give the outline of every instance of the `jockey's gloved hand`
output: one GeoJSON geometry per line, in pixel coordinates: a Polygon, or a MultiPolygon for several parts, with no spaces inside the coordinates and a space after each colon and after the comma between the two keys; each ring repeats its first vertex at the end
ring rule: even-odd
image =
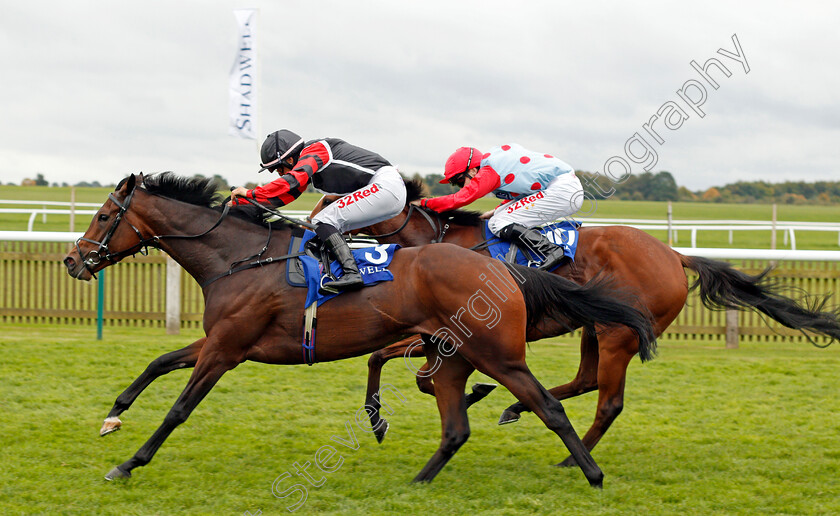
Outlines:
{"type": "Polygon", "coordinates": [[[238,204],[237,202],[234,202],[234,199],[238,197],[244,197],[248,194],[249,190],[243,187],[231,187],[231,200],[227,203],[232,206],[238,204]]]}

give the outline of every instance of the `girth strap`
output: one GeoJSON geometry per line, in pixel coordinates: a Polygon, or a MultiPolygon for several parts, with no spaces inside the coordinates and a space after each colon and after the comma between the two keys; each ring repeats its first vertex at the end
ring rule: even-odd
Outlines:
{"type": "Polygon", "coordinates": [[[315,361],[315,344],[317,324],[317,308],[318,304],[316,300],[310,306],[305,309],[304,318],[304,324],[302,345],[303,357],[304,362],[311,367],[315,361]]]}
{"type": "Polygon", "coordinates": [[[275,257],[271,257],[255,261],[238,267],[232,268],[225,272],[212,277],[199,285],[202,289],[214,282],[220,279],[231,275],[235,273],[253,268],[260,267],[273,263],[279,263],[283,261],[303,255],[305,253],[297,252],[275,257]]]}

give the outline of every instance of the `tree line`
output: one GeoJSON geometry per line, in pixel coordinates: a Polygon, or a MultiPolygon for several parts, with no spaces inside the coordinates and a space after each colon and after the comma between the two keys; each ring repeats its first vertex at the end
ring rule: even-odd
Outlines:
{"type": "MultiPolygon", "coordinates": [[[[678,186],[671,173],[667,171],[633,174],[621,183],[610,183],[604,176],[584,171],[576,171],[584,185],[599,184],[601,190],[585,185],[585,191],[595,199],[611,198],[622,200],[704,202],[717,203],[769,203],[792,204],[840,204],[840,181],[790,181],[779,183],[771,183],[764,181],[741,181],[703,190],[692,191],[684,186],[678,186]]],[[[427,195],[434,196],[446,195],[457,191],[452,185],[438,183],[443,179],[443,174],[429,174],[425,176],[415,173],[411,178],[420,180],[426,185],[427,195]]],[[[21,186],[71,186],[66,183],[49,183],[40,172],[35,179],[23,179],[21,186]]],[[[115,186],[103,185],[96,181],[81,181],[72,186],[81,187],[115,186]]],[[[229,182],[219,174],[214,174],[215,178],[223,189],[229,189],[229,182]]],[[[257,183],[249,182],[242,186],[253,188],[257,183]]],[[[315,192],[310,183],[307,191],[315,192]]]]}
{"type": "MultiPolygon", "coordinates": [[[[678,186],[671,173],[667,171],[633,174],[621,183],[610,183],[604,176],[584,171],[576,171],[584,185],[590,185],[596,182],[602,190],[589,186],[584,186],[585,191],[594,198],[599,200],[607,198],[640,201],[670,201],[728,203],[831,204],[840,204],[840,181],[793,182],[771,183],[764,181],[741,181],[703,190],[692,191],[684,186],[678,186]]],[[[439,174],[430,174],[424,177],[416,173],[413,178],[420,178],[426,185],[430,195],[434,196],[443,195],[454,192],[454,188],[448,185],[437,183],[444,177],[439,174]]]]}

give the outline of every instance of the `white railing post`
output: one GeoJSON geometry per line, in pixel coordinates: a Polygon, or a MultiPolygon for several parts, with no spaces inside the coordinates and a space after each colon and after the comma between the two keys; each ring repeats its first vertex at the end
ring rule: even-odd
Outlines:
{"type": "Polygon", "coordinates": [[[71,232],[75,231],[74,227],[75,223],[76,195],[75,186],[71,186],[70,195],[70,212],[69,231],[71,232]]]}
{"type": "Polygon", "coordinates": [[[181,312],[181,268],[179,264],[168,255],[166,258],[166,334],[180,334],[181,312]]]}

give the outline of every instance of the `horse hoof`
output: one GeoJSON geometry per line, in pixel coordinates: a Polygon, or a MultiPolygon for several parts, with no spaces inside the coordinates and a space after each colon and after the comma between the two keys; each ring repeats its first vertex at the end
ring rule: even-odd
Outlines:
{"type": "Polygon", "coordinates": [[[122,424],[121,420],[117,417],[109,417],[105,419],[103,424],[100,430],[100,436],[104,436],[108,434],[112,433],[120,429],[122,424]]]}
{"type": "Polygon", "coordinates": [[[592,488],[599,489],[603,489],[603,477],[600,478],[596,480],[590,480],[590,485],[592,488]]]}
{"type": "Polygon", "coordinates": [[[520,414],[517,413],[510,410],[506,409],[501,416],[499,420],[498,424],[501,425],[517,422],[520,418],[520,414]]]}
{"type": "Polygon", "coordinates": [[[109,473],[104,476],[105,480],[110,481],[120,478],[126,478],[126,479],[131,477],[131,473],[123,470],[119,466],[115,466],[109,473]]]}
{"type": "Polygon", "coordinates": [[[577,467],[577,464],[575,460],[572,456],[570,456],[566,458],[566,459],[559,463],[554,466],[558,467],[562,467],[566,468],[573,467],[577,467]]]}
{"type": "Polygon", "coordinates": [[[477,383],[472,386],[472,393],[481,398],[485,397],[497,387],[497,384],[481,383],[477,383]]]}
{"type": "Polygon", "coordinates": [[[374,431],[374,434],[376,438],[378,443],[380,444],[382,443],[389,428],[389,423],[384,419],[380,419],[380,423],[374,431]]]}
{"type": "Polygon", "coordinates": [[[477,383],[472,386],[472,390],[471,394],[467,395],[467,402],[468,406],[473,404],[479,401],[484,398],[498,386],[494,384],[482,383],[477,383]]]}

